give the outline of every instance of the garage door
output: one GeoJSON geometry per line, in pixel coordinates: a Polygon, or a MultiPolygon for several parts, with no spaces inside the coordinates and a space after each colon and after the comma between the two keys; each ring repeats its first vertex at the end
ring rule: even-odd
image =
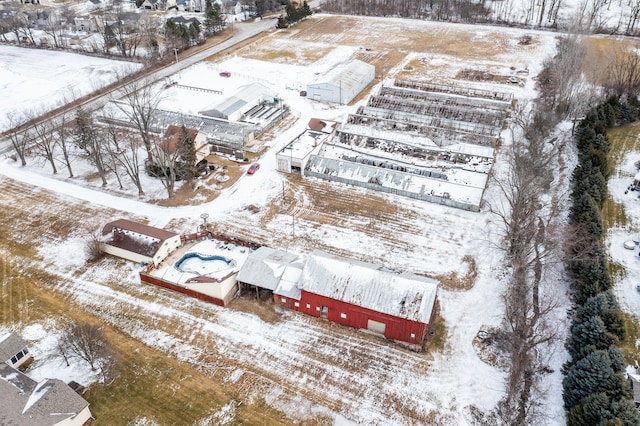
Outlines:
{"type": "Polygon", "coordinates": [[[367,329],[371,331],[383,334],[385,333],[386,325],[387,324],[375,321],[369,319],[367,329]]]}

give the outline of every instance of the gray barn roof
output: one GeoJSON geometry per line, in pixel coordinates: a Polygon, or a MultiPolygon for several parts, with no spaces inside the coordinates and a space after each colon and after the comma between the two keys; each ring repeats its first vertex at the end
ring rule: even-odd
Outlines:
{"type": "Polygon", "coordinates": [[[238,275],[237,280],[244,283],[271,290],[275,290],[284,274],[287,266],[297,260],[297,255],[263,246],[254,251],[249,254],[238,275]]]}
{"type": "Polygon", "coordinates": [[[0,424],[5,425],[38,426],[45,426],[54,425],[79,413],[88,406],[87,402],[62,381],[55,379],[47,379],[37,382],[9,365],[0,363],[0,401],[2,401],[2,410],[0,410],[0,424]]]}
{"type": "Polygon", "coordinates": [[[26,342],[17,334],[11,332],[4,335],[0,335],[0,363],[7,362],[5,361],[9,360],[20,351],[27,346],[26,342]]]}
{"type": "Polygon", "coordinates": [[[407,273],[399,273],[388,270],[381,266],[338,257],[321,251],[314,251],[307,258],[298,287],[302,290],[397,317],[428,324],[435,303],[437,290],[437,281],[407,273]]]}

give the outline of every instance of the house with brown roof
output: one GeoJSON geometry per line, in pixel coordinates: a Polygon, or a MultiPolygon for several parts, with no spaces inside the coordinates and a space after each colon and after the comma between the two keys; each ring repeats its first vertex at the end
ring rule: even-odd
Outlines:
{"type": "Polygon", "coordinates": [[[11,366],[18,368],[27,364],[34,359],[28,350],[26,342],[17,334],[12,332],[9,332],[3,335],[0,334],[0,362],[4,362],[11,366]]]}
{"type": "Polygon", "coordinates": [[[105,225],[102,231],[102,235],[106,238],[101,242],[100,247],[103,252],[135,262],[158,265],[172,252],[181,245],[181,239],[179,234],[125,219],[119,219],[105,225]]]}
{"type": "Polygon", "coordinates": [[[89,403],[80,396],[62,381],[55,379],[47,379],[37,382],[18,370],[6,364],[0,363],[0,407],[0,424],[5,425],[38,426],[51,426],[55,425],[76,426],[83,426],[92,422],[93,418],[89,408],[89,403]]]}

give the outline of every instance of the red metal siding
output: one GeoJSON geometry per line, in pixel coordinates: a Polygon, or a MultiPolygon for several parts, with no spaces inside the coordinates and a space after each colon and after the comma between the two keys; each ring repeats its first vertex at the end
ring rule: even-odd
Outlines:
{"type": "Polygon", "coordinates": [[[237,291],[237,286],[229,292],[229,296],[224,300],[220,299],[182,287],[156,277],[140,272],[140,277],[141,281],[159,286],[168,289],[185,294],[194,298],[221,306],[226,306],[237,291]]]}
{"type": "Polygon", "coordinates": [[[427,332],[428,324],[397,317],[319,295],[302,290],[300,301],[274,294],[274,300],[277,304],[286,306],[291,309],[317,317],[321,317],[321,306],[328,307],[327,317],[329,321],[356,328],[367,329],[369,320],[385,323],[385,337],[413,345],[422,346],[427,332]],[[347,318],[343,318],[341,314],[345,314],[347,318]]]}

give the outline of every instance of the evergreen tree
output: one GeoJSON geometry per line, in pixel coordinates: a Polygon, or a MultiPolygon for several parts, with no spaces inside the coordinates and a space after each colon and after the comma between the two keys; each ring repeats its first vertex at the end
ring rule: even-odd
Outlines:
{"type": "Polygon", "coordinates": [[[276,26],[277,29],[285,29],[289,27],[288,22],[286,17],[282,15],[281,14],[278,18],[276,26]]]}
{"type": "Polygon", "coordinates": [[[303,14],[302,12],[303,17],[311,16],[312,15],[312,11],[308,4],[306,0],[303,3],[302,10],[303,14]]]}
{"type": "Polygon", "coordinates": [[[570,210],[570,218],[574,224],[578,224],[585,227],[588,233],[599,237],[603,235],[603,226],[600,214],[600,207],[589,194],[585,192],[576,199],[570,210]]]}
{"type": "MultiPolygon", "coordinates": [[[[611,345],[616,343],[616,337],[607,331],[605,324],[599,316],[594,316],[581,323],[574,323],[571,328],[571,348],[581,348],[588,345],[592,345],[597,349],[606,349],[611,345]]],[[[577,354],[572,353],[572,357],[577,354]]]]}
{"type": "Polygon", "coordinates": [[[206,0],[205,17],[204,24],[205,28],[215,34],[220,32],[224,29],[225,25],[225,21],[224,16],[221,9],[220,4],[216,3],[212,4],[210,0],[206,0]]]}
{"type": "Polygon", "coordinates": [[[601,421],[607,417],[610,400],[604,392],[598,392],[600,393],[591,394],[584,397],[574,406],[570,410],[568,414],[567,421],[567,426],[583,426],[598,425],[601,421]]]}
{"type": "Polygon", "coordinates": [[[193,22],[189,25],[188,30],[190,39],[194,42],[195,42],[199,39],[200,31],[200,27],[198,23],[197,22],[193,22]]]}
{"type": "Polygon", "coordinates": [[[578,404],[581,399],[590,395],[605,391],[615,374],[607,351],[597,350],[590,353],[570,366],[567,370],[563,383],[564,390],[563,395],[566,409],[570,409],[578,404]]]}
{"type": "Polygon", "coordinates": [[[176,175],[178,179],[182,179],[190,181],[196,176],[196,156],[195,141],[187,128],[183,125],[180,131],[180,136],[177,143],[176,148],[178,151],[176,166],[176,175]]]}

